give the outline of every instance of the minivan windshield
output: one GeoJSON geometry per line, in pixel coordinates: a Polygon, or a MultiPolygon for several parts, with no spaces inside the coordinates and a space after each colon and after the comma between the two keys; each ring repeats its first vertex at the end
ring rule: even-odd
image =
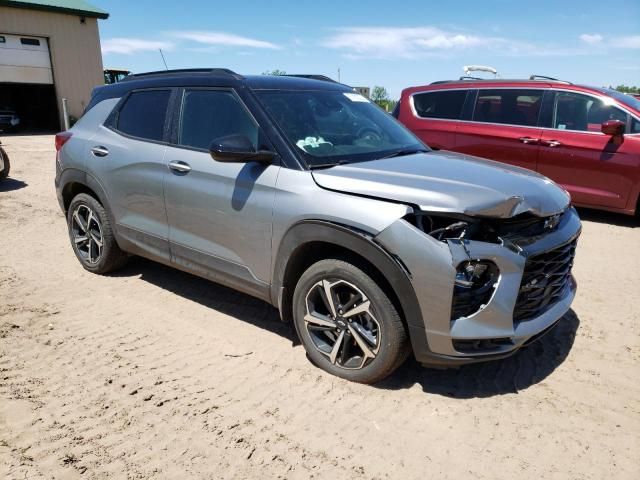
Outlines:
{"type": "Polygon", "coordinates": [[[310,168],[326,167],[338,164],[364,161],[430,150],[425,145],[390,115],[358,93],[345,91],[311,90],[260,90],[256,92],[262,103],[279,128],[310,168]]]}
{"type": "Polygon", "coordinates": [[[612,97],[621,103],[636,110],[636,111],[640,111],[640,101],[634,97],[615,90],[603,88],[600,91],[612,97]]]}

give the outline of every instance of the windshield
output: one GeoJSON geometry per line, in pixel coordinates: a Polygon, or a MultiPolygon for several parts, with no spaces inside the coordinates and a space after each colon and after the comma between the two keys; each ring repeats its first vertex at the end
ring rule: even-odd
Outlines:
{"type": "Polygon", "coordinates": [[[615,90],[603,88],[601,91],[617,100],[619,102],[637,111],[640,111],[640,101],[631,95],[628,95],[615,90]]]}
{"type": "Polygon", "coordinates": [[[292,145],[311,168],[316,167],[371,160],[387,156],[418,151],[428,151],[427,147],[393,118],[364,97],[356,93],[339,91],[322,91],[264,90],[256,92],[268,112],[292,145]]]}

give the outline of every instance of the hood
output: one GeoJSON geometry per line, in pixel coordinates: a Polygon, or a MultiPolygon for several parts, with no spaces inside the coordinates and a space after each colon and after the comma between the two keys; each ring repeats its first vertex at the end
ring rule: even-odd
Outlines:
{"type": "Polygon", "coordinates": [[[546,177],[525,169],[475,157],[440,150],[406,156],[337,166],[322,170],[314,170],[312,174],[317,184],[324,188],[341,192],[380,198],[419,206],[423,211],[464,213],[468,215],[507,218],[526,212],[541,216],[548,216],[562,211],[569,205],[570,199],[568,193],[546,177]]]}

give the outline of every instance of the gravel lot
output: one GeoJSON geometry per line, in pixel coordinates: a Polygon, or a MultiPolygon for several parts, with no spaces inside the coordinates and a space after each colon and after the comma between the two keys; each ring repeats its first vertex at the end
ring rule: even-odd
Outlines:
{"type": "Polygon", "coordinates": [[[311,365],[289,327],[280,323],[275,310],[261,301],[139,258],[113,276],[99,277],[82,270],[69,245],[65,221],[57,205],[53,184],[55,155],[52,136],[3,137],[12,162],[12,179],[0,185],[0,478],[42,478],[404,478],[453,478],[640,479],[640,224],[631,218],[586,211],[575,271],[580,289],[573,309],[556,329],[536,344],[505,361],[447,371],[423,369],[410,360],[386,382],[372,387],[352,384],[330,376],[311,365]]]}

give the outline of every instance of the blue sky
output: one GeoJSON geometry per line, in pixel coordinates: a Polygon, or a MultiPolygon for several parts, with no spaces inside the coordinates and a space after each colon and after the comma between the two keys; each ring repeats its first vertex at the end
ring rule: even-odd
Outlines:
{"type": "Polygon", "coordinates": [[[109,12],[111,18],[99,22],[105,67],[123,67],[139,72],[164,68],[157,48],[163,49],[169,68],[227,67],[245,75],[278,68],[291,73],[318,73],[337,78],[339,68],[342,82],[355,86],[384,85],[396,99],[404,87],[461,76],[463,64],[483,64],[495,67],[503,78],[522,78],[534,73],[595,85],[640,84],[640,0],[594,1],[465,1],[435,2],[425,0],[385,1],[371,0],[355,2],[327,0],[321,1],[245,0],[241,1],[89,0],[95,5],[109,12]]]}

